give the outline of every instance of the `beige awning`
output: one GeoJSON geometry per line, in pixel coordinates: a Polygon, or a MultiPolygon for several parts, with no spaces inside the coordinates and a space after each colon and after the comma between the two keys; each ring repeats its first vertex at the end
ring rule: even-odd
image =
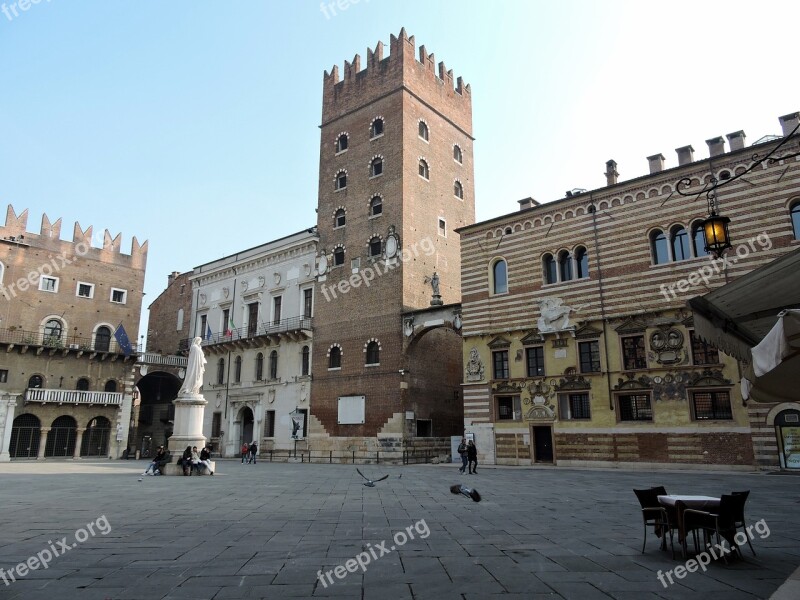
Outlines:
{"type": "MultiPolygon", "coordinates": [[[[776,325],[782,312],[791,309],[800,309],[800,248],[789,253],[701,297],[692,298],[688,303],[694,314],[695,333],[710,344],[745,363],[745,376],[752,384],[751,396],[755,400],[766,402],[796,400],[800,392],[800,356],[797,352],[788,354],[767,373],[757,379],[753,371],[751,349],[760,344],[776,325]]],[[[794,327],[795,313],[790,313],[787,331],[794,327]]]]}

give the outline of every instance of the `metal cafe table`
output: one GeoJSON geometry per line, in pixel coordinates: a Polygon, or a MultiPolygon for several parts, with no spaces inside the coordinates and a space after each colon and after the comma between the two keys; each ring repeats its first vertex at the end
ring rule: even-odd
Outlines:
{"type": "Polygon", "coordinates": [[[679,535],[679,542],[681,545],[684,559],[687,552],[686,533],[684,525],[683,510],[690,509],[713,512],[720,507],[720,498],[716,497],[695,495],[659,495],[657,498],[660,505],[666,508],[671,523],[676,523],[679,535]]]}

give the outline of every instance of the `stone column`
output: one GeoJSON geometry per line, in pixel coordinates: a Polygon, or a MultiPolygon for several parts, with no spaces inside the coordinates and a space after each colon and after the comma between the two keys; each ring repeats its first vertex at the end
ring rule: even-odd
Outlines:
{"type": "Polygon", "coordinates": [[[206,445],[206,439],[202,432],[205,405],[208,403],[201,394],[192,394],[182,393],[174,400],[175,410],[173,433],[168,442],[168,449],[175,456],[181,455],[187,446],[196,446],[200,449],[206,445]]]}
{"type": "Polygon", "coordinates": [[[73,460],[80,460],[80,455],[83,435],[86,430],[85,428],[76,428],[76,438],[75,447],[73,455],[73,460]]]}
{"type": "Polygon", "coordinates": [[[45,453],[47,438],[51,428],[47,427],[40,429],[40,439],[37,459],[42,461],[45,457],[45,453]]]}
{"type": "Polygon", "coordinates": [[[10,442],[16,404],[16,396],[9,394],[0,399],[0,462],[10,462],[10,442]]]}

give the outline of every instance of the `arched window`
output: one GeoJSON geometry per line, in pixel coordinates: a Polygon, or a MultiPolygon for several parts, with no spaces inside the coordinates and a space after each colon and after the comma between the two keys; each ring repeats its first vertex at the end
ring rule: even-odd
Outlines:
{"type": "Polygon", "coordinates": [[[453,156],[454,160],[460,164],[462,164],[463,160],[462,150],[461,149],[459,145],[455,144],[453,147],[453,156]]]}
{"type": "Polygon", "coordinates": [[[381,196],[377,195],[371,198],[370,203],[370,216],[377,216],[382,214],[382,200],[381,196]]]}
{"type": "Polygon", "coordinates": [[[337,139],[336,144],[336,152],[338,153],[347,150],[348,146],[348,135],[345,133],[341,133],[337,139]]]}
{"type": "Polygon", "coordinates": [[[345,170],[341,170],[336,174],[335,183],[335,189],[340,190],[346,188],[347,184],[347,173],[345,170]]]}
{"type": "Polygon", "coordinates": [[[235,364],[234,381],[237,383],[241,382],[242,358],[241,356],[237,356],[235,360],[235,364]]]}
{"type": "Polygon", "coordinates": [[[220,385],[224,384],[225,362],[224,358],[219,358],[217,365],[217,384],[220,385]]]}
{"type": "Polygon", "coordinates": [[[661,230],[656,230],[652,232],[650,239],[651,241],[651,248],[653,264],[664,264],[668,262],[668,245],[666,236],[661,230]]]}
{"type": "Polygon", "coordinates": [[[335,213],[335,217],[334,228],[344,227],[346,223],[346,213],[344,208],[338,208],[335,213]]]}
{"type": "Polygon", "coordinates": [[[577,247],[574,253],[575,264],[577,271],[576,276],[578,279],[587,278],[589,274],[588,254],[584,247],[577,247]]]}
{"type": "Polygon", "coordinates": [[[108,380],[105,385],[104,387],[104,391],[113,393],[117,392],[117,382],[114,380],[108,380]]]}
{"type": "Polygon", "coordinates": [[[701,257],[706,256],[709,254],[705,249],[705,238],[701,222],[698,221],[692,224],[691,230],[692,244],[695,257],[701,257]]]}
{"type": "Polygon", "coordinates": [[[456,180],[454,183],[454,194],[457,198],[461,199],[465,198],[464,197],[463,187],[460,181],[456,180]]]}
{"type": "Polygon", "coordinates": [[[380,347],[378,342],[373,340],[368,343],[366,351],[366,365],[376,365],[380,363],[379,354],[380,356],[380,347]]]}
{"type": "Polygon", "coordinates": [[[559,257],[559,270],[561,282],[573,280],[572,256],[565,250],[560,252],[559,257]]]}
{"type": "Polygon", "coordinates": [[[542,258],[543,264],[543,272],[545,283],[550,284],[558,282],[557,275],[557,267],[556,262],[554,258],[551,254],[547,254],[542,258]]]}
{"type": "Polygon", "coordinates": [[[381,117],[374,119],[370,127],[370,137],[374,138],[384,134],[384,121],[381,117]]]}
{"type": "Polygon", "coordinates": [[[101,352],[108,352],[110,348],[111,334],[110,327],[102,326],[95,331],[95,350],[101,352]]]}
{"type": "Polygon", "coordinates": [[[272,350],[270,354],[269,369],[270,379],[274,380],[277,379],[278,367],[278,354],[276,350],[272,350]]]}
{"type": "Polygon", "coordinates": [[[382,250],[382,243],[379,237],[375,236],[370,239],[369,246],[369,254],[370,258],[377,258],[381,256],[382,250]]]}
{"type": "Polygon", "coordinates": [[[330,349],[329,356],[329,369],[341,368],[341,349],[337,346],[335,346],[330,349]]]}
{"type": "Polygon", "coordinates": [[[259,352],[256,357],[255,366],[256,380],[259,381],[263,380],[264,354],[259,352]]]}
{"type": "Polygon", "coordinates": [[[429,132],[427,124],[423,121],[419,121],[418,129],[418,133],[419,137],[426,141],[430,140],[429,139],[429,132]]]}
{"type": "Polygon", "coordinates": [[[63,325],[61,321],[57,319],[50,319],[45,323],[44,330],[44,342],[47,346],[48,344],[52,345],[61,342],[61,339],[63,331],[63,325]]]}
{"type": "Polygon", "coordinates": [[[344,260],[345,254],[344,248],[338,246],[333,253],[333,266],[340,266],[344,264],[344,260]]]}
{"type": "Polygon", "coordinates": [[[383,170],[383,161],[382,157],[376,157],[371,160],[370,166],[370,177],[376,177],[382,174],[383,170]]]}
{"type": "Polygon", "coordinates": [[[506,260],[500,259],[495,262],[492,268],[492,274],[493,280],[492,285],[494,294],[503,294],[508,292],[507,267],[506,260]]]}
{"type": "Polygon", "coordinates": [[[309,375],[310,369],[310,350],[308,346],[303,346],[301,356],[301,375],[305,376],[309,375]]]}
{"type": "Polygon", "coordinates": [[[29,378],[28,383],[28,388],[34,388],[38,389],[43,387],[44,384],[43,377],[39,375],[34,375],[29,378]]]}
{"type": "Polygon", "coordinates": [[[76,390],[79,391],[88,391],[90,383],[88,379],[86,378],[79,378],[76,383],[76,390]]]}
{"type": "Polygon", "coordinates": [[[793,204],[790,210],[791,217],[793,229],[795,239],[800,239],[800,201],[793,204]]]}
{"type": "Polygon", "coordinates": [[[672,229],[671,238],[673,258],[674,261],[681,261],[690,259],[689,237],[685,229],[681,226],[672,229]]]}
{"type": "Polygon", "coordinates": [[[419,159],[419,175],[428,181],[429,178],[429,170],[428,163],[423,159],[419,159]]]}

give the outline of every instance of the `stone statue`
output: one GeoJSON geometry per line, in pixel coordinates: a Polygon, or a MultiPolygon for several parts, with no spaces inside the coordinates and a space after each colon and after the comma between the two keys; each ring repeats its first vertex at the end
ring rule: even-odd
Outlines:
{"type": "Polygon", "coordinates": [[[433,296],[440,296],[439,282],[439,278],[438,273],[434,272],[430,282],[432,287],[433,292],[433,296]]]}
{"type": "Polygon", "coordinates": [[[179,394],[186,394],[197,395],[202,387],[206,361],[201,345],[202,341],[202,337],[195,337],[191,346],[187,362],[186,372],[183,385],[180,390],[179,394]]]}
{"type": "Polygon", "coordinates": [[[466,375],[467,381],[479,381],[483,380],[485,368],[480,358],[477,348],[473,347],[470,351],[470,358],[466,366],[466,375]]]}
{"type": "Polygon", "coordinates": [[[546,297],[539,300],[541,315],[537,321],[537,326],[540,333],[560,331],[569,327],[569,314],[573,310],[571,307],[564,305],[561,298],[546,297]]]}

